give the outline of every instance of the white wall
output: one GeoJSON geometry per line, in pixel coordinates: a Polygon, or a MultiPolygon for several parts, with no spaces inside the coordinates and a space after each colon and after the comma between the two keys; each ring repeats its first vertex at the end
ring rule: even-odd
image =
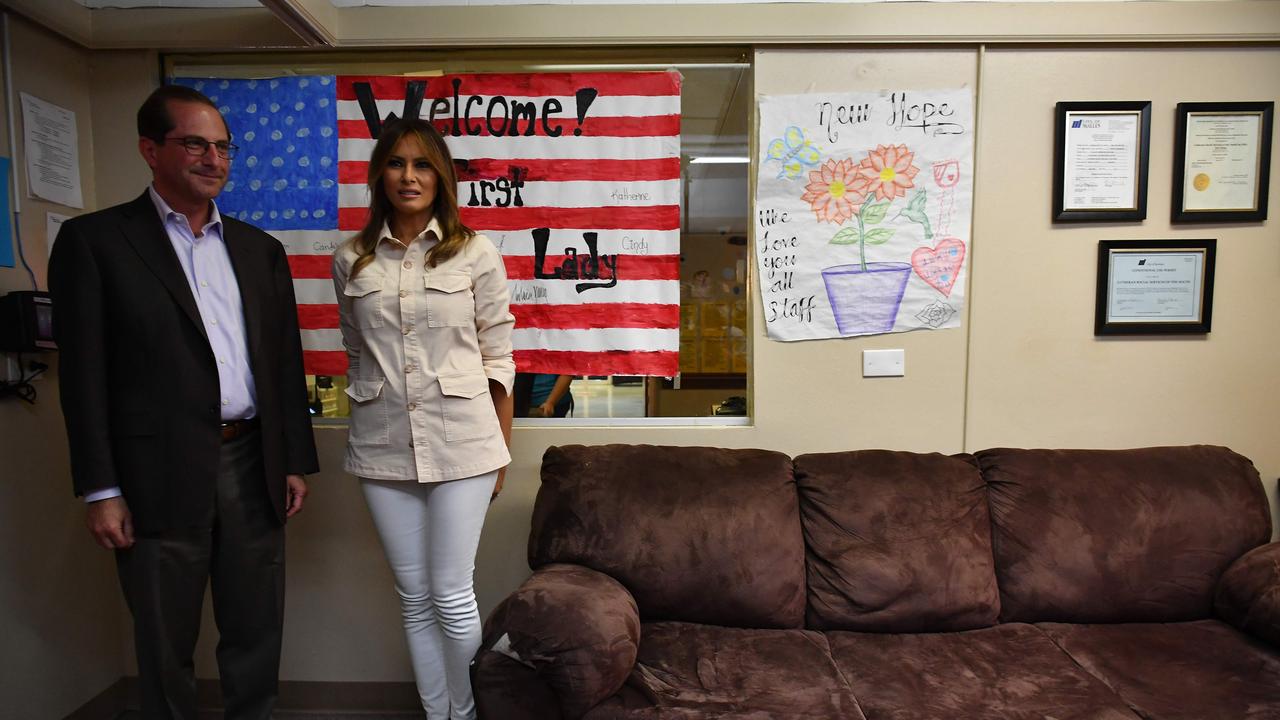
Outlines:
{"type": "MultiPolygon", "coordinates": [[[[110,554],[94,545],[83,525],[83,508],[72,494],[57,382],[51,378],[36,382],[38,400],[33,406],[14,399],[0,400],[0,639],[0,715],[34,719],[62,717],[103,691],[124,673],[124,611],[110,554]]],[[[19,92],[25,92],[73,110],[77,117],[85,205],[96,205],[89,63],[91,54],[21,20],[11,20],[15,116],[21,118],[19,92]]],[[[25,185],[20,188],[21,236],[41,289],[45,289],[46,250],[45,231],[47,210],[72,215],[76,210],[26,197],[25,185]]],[[[20,262],[16,269],[0,268],[0,292],[32,289],[20,262]]],[[[0,133],[3,152],[21,166],[23,153],[9,148],[7,134],[0,133]]],[[[56,354],[40,355],[56,369],[56,354]]],[[[16,138],[22,143],[20,118],[16,138]]]]}
{"type": "Polygon", "coordinates": [[[1254,460],[1275,510],[1280,463],[1280,323],[1280,269],[1276,169],[1280,169],[1280,145],[1273,136],[1270,219],[1264,223],[1170,224],[1176,104],[1191,101],[1255,101],[1280,99],[1280,50],[1260,48],[1028,49],[989,49],[983,65],[974,241],[967,432],[969,449],[993,446],[1114,447],[1201,443],[1223,444],[1254,460]],[[1152,100],[1148,218],[1142,223],[1051,225],[1050,169],[1055,101],[1090,100],[1152,100]],[[1187,239],[1217,238],[1212,332],[1205,336],[1096,338],[1092,335],[1097,244],[1102,239],[1187,239]]]}

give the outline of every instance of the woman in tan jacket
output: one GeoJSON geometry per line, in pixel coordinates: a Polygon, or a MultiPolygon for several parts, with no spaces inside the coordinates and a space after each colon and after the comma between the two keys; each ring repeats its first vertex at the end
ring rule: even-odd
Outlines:
{"type": "Polygon", "coordinates": [[[460,223],[452,158],[440,134],[427,122],[411,118],[387,124],[376,142],[369,165],[370,212],[363,230],[335,252],[333,270],[343,339],[349,357],[348,390],[352,411],[345,469],[360,478],[362,488],[396,580],[415,677],[429,719],[476,717],[467,668],[480,643],[480,621],[473,588],[474,560],[488,502],[501,490],[512,416],[511,388],[514,376],[511,339],[513,324],[503,260],[491,241],[460,223]]]}

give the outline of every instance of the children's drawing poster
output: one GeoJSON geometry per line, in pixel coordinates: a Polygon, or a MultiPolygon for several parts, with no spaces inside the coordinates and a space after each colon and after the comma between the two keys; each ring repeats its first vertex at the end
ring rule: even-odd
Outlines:
{"type": "Polygon", "coordinates": [[[789,341],[960,327],[971,226],[973,122],[972,97],[969,89],[893,91],[760,96],[760,134],[756,204],[756,241],[764,319],[770,339],[789,341]]]}

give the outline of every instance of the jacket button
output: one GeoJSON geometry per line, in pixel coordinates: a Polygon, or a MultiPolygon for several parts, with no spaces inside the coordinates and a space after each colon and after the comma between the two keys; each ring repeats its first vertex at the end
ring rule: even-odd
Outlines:
{"type": "Polygon", "coordinates": [[[407,298],[409,294],[409,290],[402,290],[400,291],[399,292],[399,297],[402,298],[407,298]]]}
{"type": "Polygon", "coordinates": [[[413,267],[413,262],[409,260],[405,260],[403,263],[403,267],[406,269],[412,269],[413,267]]]}
{"type": "Polygon", "coordinates": [[[410,412],[411,411],[415,410],[417,406],[415,402],[411,402],[407,404],[407,408],[410,412]]]}
{"type": "Polygon", "coordinates": [[[405,373],[407,374],[411,373],[415,370],[415,366],[411,364],[407,364],[404,369],[405,373]]]}

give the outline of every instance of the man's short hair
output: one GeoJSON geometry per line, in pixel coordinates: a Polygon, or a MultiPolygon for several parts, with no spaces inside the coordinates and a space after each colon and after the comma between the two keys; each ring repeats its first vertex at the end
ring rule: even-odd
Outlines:
{"type": "Polygon", "coordinates": [[[137,113],[137,128],[139,137],[145,137],[161,143],[166,135],[175,128],[175,124],[169,112],[168,103],[172,101],[204,104],[218,111],[214,102],[202,93],[189,87],[178,85],[163,85],[158,88],[144,101],[137,113]]]}

